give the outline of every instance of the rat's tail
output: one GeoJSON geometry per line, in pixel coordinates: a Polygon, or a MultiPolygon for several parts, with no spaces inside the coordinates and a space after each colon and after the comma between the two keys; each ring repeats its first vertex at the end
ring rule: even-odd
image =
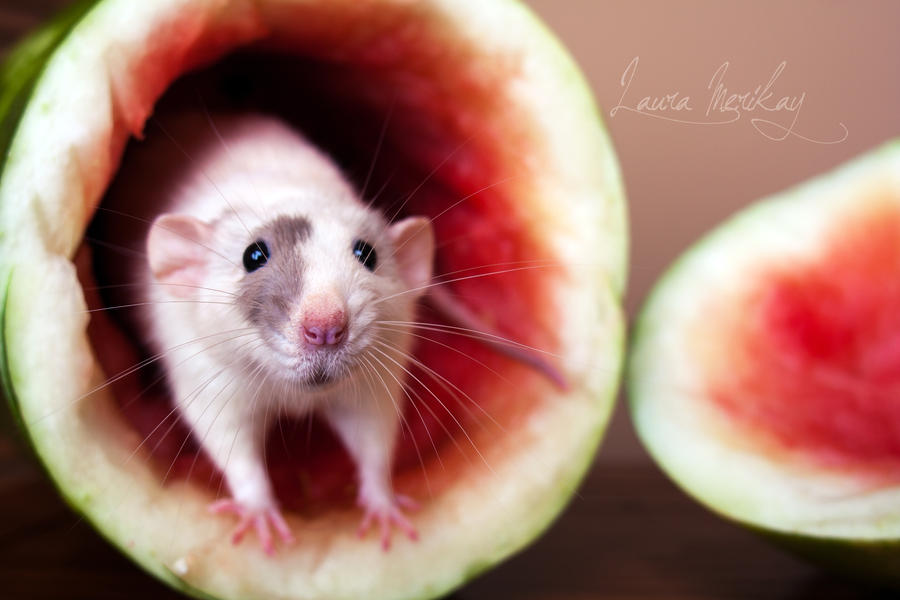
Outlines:
{"type": "Polygon", "coordinates": [[[429,292],[426,297],[430,305],[453,326],[471,330],[484,334],[477,337],[479,341],[503,355],[516,361],[524,364],[536,370],[546,377],[562,391],[566,391],[570,388],[568,382],[560,370],[556,367],[539,351],[506,339],[495,332],[453,296],[445,286],[438,285],[429,287],[429,292]]]}

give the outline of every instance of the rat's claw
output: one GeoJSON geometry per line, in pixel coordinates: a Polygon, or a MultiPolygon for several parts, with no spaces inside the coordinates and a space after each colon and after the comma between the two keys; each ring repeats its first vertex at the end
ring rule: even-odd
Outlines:
{"type": "Polygon", "coordinates": [[[365,509],[364,516],[357,533],[360,538],[364,537],[372,527],[373,523],[377,522],[381,536],[381,544],[384,551],[390,550],[392,529],[396,527],[405,533],[413,541],[418,540],[418,534],[415,528],[400,508],[402,507],[412,510],[418,509],[418,504],[409,497],[397,495],[392,503],[385,505],[370,505],[363,500],[361,503],[365,509]]]}
{"type": "Polygon", "coordinates": [[[268,519],[262,515],[258,515],[253,518],[256,531],[263,548],[266,554],[271,556],[274,552],[274,548],[272,540],[272,536],[269,527],[268,519]]]}
{"type": "Polygon", "coordinates": [[[399,494],[395,496],[395,501],[399,506],[408,510],[412,511],[419,510],[420,504],[410,497],[405,495],[399,495],[399,494]]]}
{"type": "Polygon", "coordinates": [[[239,544],[247,532],[253,527],[266,554],[271,556],[275,551],[272,534],[270,528],[274,528],[284,544],[290,544],[294,542],[294,538],[291,533],[289,527],[278,509],[274,507],[261,510],[251,509],[232,499],[222,499],[210,505],[209,510],[214,514],[221,514],[226,513],[233,514],[240,519],[231,537],[232,544],[239,544]]]}
{"type": "Polygon", "coordinates": [[[292,544],[295,540],[288,525],[278,509],[276,508],[272,508],[266,513],[269,519],[282,540],[286,544],[292,544]]]}

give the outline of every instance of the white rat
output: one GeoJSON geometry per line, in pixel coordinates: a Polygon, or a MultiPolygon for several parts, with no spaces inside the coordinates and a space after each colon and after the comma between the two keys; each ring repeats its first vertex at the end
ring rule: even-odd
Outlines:
{"type": "Polygon", "coordinates": [[[203,117],[184,118],[166,126],[173,140],[191,139],[187,158],[171,145],[163,157],[143,154],[143,181],[120,201],[136,214],[146,205],[147,187],[156,187],[154,211],[162,210],[147,231],[142,286],[133,295],[148,299],[142,317],[153,350],[161,354],[175,406],[227,483],[232,498],[215,503],[212,510],[238,515],[235,543],[252,527],[267,552],[273,551],[272,528],[287,543],[292,535],[280,513],[264,464],[264,436],[273,419],[284,413],[302,415],[315,411],[325,418],[346,447],[359,471],[359,503],[365,511],[363,527],[379,522],[385,546],[393,525],[415,538],[415,530],[401,510],[413,503],[393,492],[390,478],[391,460],[402,407],[403,367],[413,338],[396,327],[377,329],[375,321],[412,322],[418,297],[431,281],[434,241],[429,220],[413,217],[389,225],[379,212],[366,208],[334,164],[294,131],[272,117],[249,115],[215,118],[216,136],[203,117]],[[195,340],[206,338],[201,351],[195,340]]]}
{"type": "MultiPolygon", "coordinates": [[[[127,187],[113,185],[104,207],[131,216],[103,233],[105,240],[124,247],[133,239],[146,240],[145,257],[120,263],[112,281],[140,280],[128,299],[142,306],[143,335],[162,358],[176,408],[204,450],[224,476],[231,498],[213,503],[212,512],[236,514],[235,544],[252,528],[266,551],[273,552],[273,529],[286,544],[293,538],[275,499],[264,461],[265,435],[274,418],[282,414],[305,415],[313,411],[324,417],[341,439],[358,469],[358,502],[364,511],[361,533],[373,523],[380,525],[383,547],[388,547],[393,526],[415,539],[416,531],[402,511],[415,503],[393,492],[390,475],[392,456],[403,407],[403,376],[412,341],[411,326],[395,325],[414,321],[416,301],[432,282],[434,238],[429,219],[415,216],[390,224],[381,213],[366,206],[333,163],[297,133],[273,117],[250,115],[215,116],[214,125],[201,115],[188,115],[165,123],[166,140],[148,144],[129,157],[127,187]],[[391,321],[391,327],[378,327],[378,321],[391,321]]],[[[563,379],[542,357],[520,346],[503,344],[489,334],[484,340],[498,350],[536,368],[563,387],[563,379]]],[[[444,292],[432,295],[433,303],[452,323],[488,332],[476,318],[444,292]]]]}

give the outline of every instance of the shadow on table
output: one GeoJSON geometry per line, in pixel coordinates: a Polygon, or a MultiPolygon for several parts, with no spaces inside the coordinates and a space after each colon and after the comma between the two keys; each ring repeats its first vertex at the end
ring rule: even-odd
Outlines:
{"type": "Polygon", "coordinates": [[[899,594],[895,591],[869,589],[852,582],[823,574],[813,578],[800,587],[796,592],[784,598],[784,600],[817,600],[825,598],[837,600],[883,600],[896,599],[899,594]]]}
{"type": "Polygon", "coordinates": [[[835,577],[771,545],[746,530],[716,517],[682,494],[654,468],[604,465],[596,468],[567,512],[537,544],[454,594],[448,600],[514,599],[599,600],[703,599],[716,600],[841,600],[853,598],[872,600],[890,597],[835,577]]]}

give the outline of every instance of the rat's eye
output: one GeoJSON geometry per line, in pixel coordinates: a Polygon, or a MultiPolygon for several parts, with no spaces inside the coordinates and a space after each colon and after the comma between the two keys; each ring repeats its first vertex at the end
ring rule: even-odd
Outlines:
{"type": "Polygon", "coordinates": [[[353,253],[357,260],[365,266],[369,271],[374,271],[377,263],[377,257],[375,249],[368,243],[362,240],[356,240],[353,245],[353,253]]]}
{"type": "Polygon", "coordinates": [[[269,257],[269,249],[263,240],[257,240],[246,248],[243,255],[243,264],[247,272],[252,272],[265,265],[269,257]]]}

